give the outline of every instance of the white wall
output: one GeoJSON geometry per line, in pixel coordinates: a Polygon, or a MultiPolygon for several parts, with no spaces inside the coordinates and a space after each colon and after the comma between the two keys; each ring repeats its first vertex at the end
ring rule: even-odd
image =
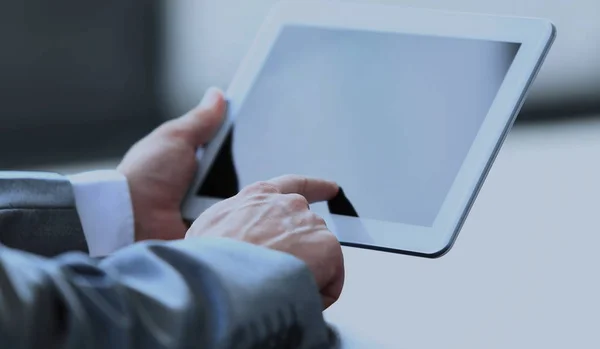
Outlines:
{"type": "MultiPolygon", "coordinates": [[[[212,84],[226,88],[270,7],[279,0],[173,0],[166,3],[167,30],[166,35],[164,88],[167,107],[170,115],[176,115],[197,102],[206,88],[212,84]]],[[[564,100],[571,98],[600,100],[600,21],[598,17],[600,10],[600,1],[594,0],[497,0],[371,0],[380,3],[395,3],[406,6],[525,16],[545,17],[554,21],[558,28],[558,39],[531,92],[529,104],[564,100]]]]}

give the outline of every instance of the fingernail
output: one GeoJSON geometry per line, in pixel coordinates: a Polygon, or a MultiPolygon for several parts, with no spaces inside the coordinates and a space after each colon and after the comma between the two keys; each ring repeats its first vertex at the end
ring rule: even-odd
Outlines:
{"type": "Polygon", "coordinates": [[[220,92],[221,91],[216,88],[211,88],[206,91],[200,103],[201,108],[202,107],[206,107],[214,105],[216,103],[220,96],[220,92]]]}

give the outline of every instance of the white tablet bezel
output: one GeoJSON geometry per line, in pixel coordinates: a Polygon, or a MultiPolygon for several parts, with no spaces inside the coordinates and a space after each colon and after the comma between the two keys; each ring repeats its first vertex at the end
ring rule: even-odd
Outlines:
{"type": "Polygon", "coordinates": [[[283,26],[291,24],[327,28],[349,29],[459,38],[466,38],[518,43],[520,47],[482,125],[448,194],[432,227],[423,227],[365,219],[361,218],[363,230],[357,231],[352,222],[353,218],[331,215],[324,217],[342,244],[347,245],[435,258],[444,254],[451,248],[504,139],[518,114],[528,89],[539,69],[555,37],[555,27],[550,21],[539,19],[492,16],[409,8],[387,5],[326,1],[283,1],[276,5],[261,28],[249,52],[243,61],[226,93],[228,104],[227,118],[223,126],[200,158],[198,174],[182,206],[183,217],[191,220],[215,202],[200,198],[195,195],[222,143],[249,90],[252,86],[283,26]]]}

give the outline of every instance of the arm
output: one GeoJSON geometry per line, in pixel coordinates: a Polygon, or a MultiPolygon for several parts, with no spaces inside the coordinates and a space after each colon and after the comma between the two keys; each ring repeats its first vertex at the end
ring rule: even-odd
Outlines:
{"type": "MultiPolygon", "coordinates": [[[[2,174],[0,222],[0,343],[8,343],[10,348],[45,347],[78,348],[94,344],[98,347],[176,348],[181,347],[226,348],[245,348],[255,344],[262,348],[272,343],[288,348],[300,340],[298,348],[318,348],[317,343],[326,341],[326,329],[321,313],[321,303],[312,275],[302,262],[287,254],[228,240],[191,239],[170,243],[152,242],[131,246],[100,262],[80,253],[63,255],[52,260],[8,248],[4,245],[48,256],[54,256],[65,250],[86,251],[85,240],[78,218],[72,184],[64,177],[52,174],[7,172],[2,174]],[[68,234],[61,233],[61,227],[71,227],[68,234]]],[[[109,234],[96,229],[98,236],[109,234]]]]}
{"type": "Polygon", "coordinates": [[[207,348],[327,348],[327,330],[321,312],[321,303],[315,281],[304,263],[290,255],[227,239],[195,238],[173,242],[145,242],[128,247],[99,262],[81,253],[74,253],[48,259],[0,246],[0,343],[9,348],[43,347],[48,348],[207,348]]]}
{"type": "Polygon", "coordinates": [[[0,244],[46,256],[53,256],[66,251],[73,250],[87,252],[88,248],[76,208],[72,186],[68,179],[57,174],[38,172],[0,172],[0,244]]]}
{"type": "Polygon", "coordinates": [[[92,257],[108,255],[118,249],[133,243],[134,230],[133,213],[126,177],[116,171],[93,171],[67,177],[56,174],[40,172],[0,172],[0,244],[45,256],[52,256],[69,251],[89,252],[92,257]]]}

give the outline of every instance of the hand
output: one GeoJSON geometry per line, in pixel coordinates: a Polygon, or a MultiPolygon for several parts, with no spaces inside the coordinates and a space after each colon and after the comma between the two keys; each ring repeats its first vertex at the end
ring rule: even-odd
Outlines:
{"type": "Polygon", "coordinates": [[[222,123],[225,111],[225,103],[222,93],[215,89],[209,89],[199,106],[182,117],[168,121],[159,127],[132,147],[117,168],[128,180],[133,207],[135,222],[135,240],[156,239],[170,240],[183,238],[188,227],[182,219],[180,206],[186,192],[191,184],[197,168],[196,152],[198,147],[202,146],[212,138],[222,123]]]}
{"type": "Polygon", "coordinates": [[[264,182],[256,183],[245,188],[232,198],[217,203],[204,212],[192,225],[185,237],[204,236],[215,236],[232,238],[292,254],[305,262],[314,275],[322,297],[324,308],[328,307],[339,298],[344,282],[344,265],[341,247],[336,237],[327,229],[325,221],[321,217],[309,210],[309,203],[331,199],[337,194],[338,186],[332,182],[299,176],[287,175],[264,182]]]}

